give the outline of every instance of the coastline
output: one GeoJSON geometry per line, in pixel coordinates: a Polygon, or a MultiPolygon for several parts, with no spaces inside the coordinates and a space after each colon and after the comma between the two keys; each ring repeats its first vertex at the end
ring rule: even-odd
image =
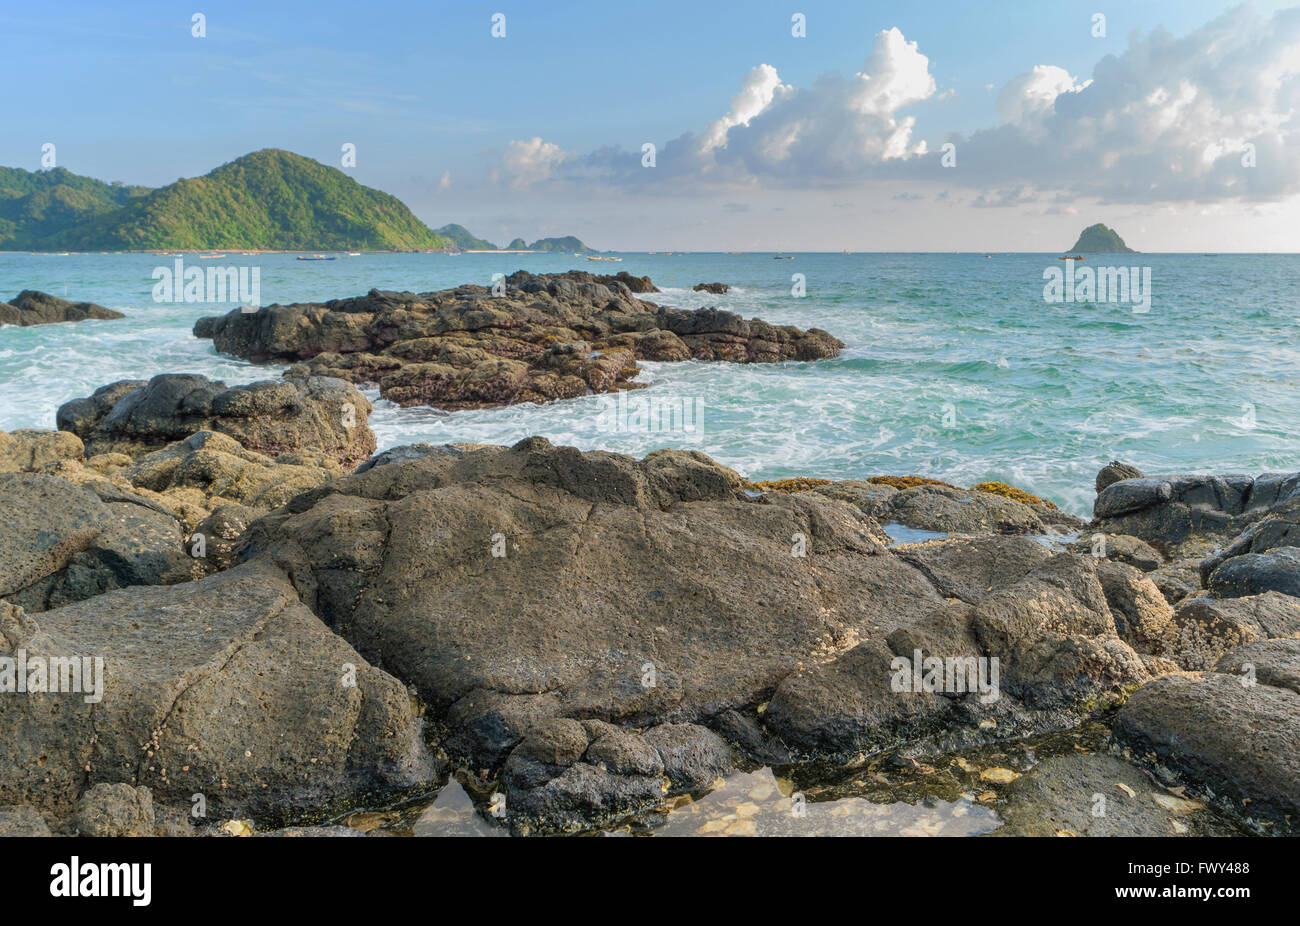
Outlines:
{"type": "MultiPolygon", "coordinates": [[[[1143,769],[1162,775],[1154,800],[1116,798],[1116,815],[1093,818],[1084,805],[1048,804],[1078,834],[1287,832],[1292,823],[1300,713],[1285,668],[1300,648],[1300,564],[1285,541],[1300,503],[1300,475],[1154,476],[1115,462],[1097,474],[1092,520],[1079,519],[1010,484],[986,482],[969,489],[914,475],[751,482],[697,450],[656,449],[640,458],[527,437],[512,445],[419,444],[376,450],[371,403],[356,386],[377,381],[390,398],[449,409],[574,400],[562,384],[626,396],[635,363],[808,363],[835,356],[841,342],[820,329],[784,329],[714,308],[670,310],[634,295],[620,279],[576,271],[549,275],[517,272],[501,297],[473,285],[432,293],[385,293],[199,318],[193,333],[254,362],[300,358],[279,378],[229,388],[204,376],[169,374],[107,385],[58,409],[57,429],[0,435],[0,492],[15,521],[0,545],[5,648],[28,655],[119,650],[125,612],[147,630],[149,660],[115,664],[128,682],[94,704],[98,723],[120,716],[128,733],[85,769],[61,758],[34,777],[33,752],[49,748],[39,733],[0,765],[0,802],[27,805],[49,830],[75,828],[108,801],[149,802],[149,829],[176,831],[180,798],[216,775],[225,782],[216,824],[272,829],[286,822],[368,824],[356,806],[399,807],[456,772],[479,810],[501,792],[506,811],[491,824],[519,834],[653,826],[723,779],[768,794],[764,768],[828,801],[848,801],[939,773],[946,812],[925,824],[941,829],[974,812],[978,831],[1039,833],[1032,788],[1054,776],[1145,781],[1143,769]],[[262,645],[297,683],[276,693],[277,712],[151,730],[155,764],[121,781],[160,685],[196,673],[212,683],[189,688],[196,712],[220,689],[256,702],[262,645]],[[317,720],[344,708],[332,666],[353,665],[366,708],[316,771],[285,776],[275,763],[288,730],[303,738],[294,753],[312,754],[317,720]],[[216,632],[217,650],[171,650],[164,638],[216,632]],[[1263,756],[1242,745],[1246,724],[1280,744],[1263,756]],[[1244,661],[1256,670],[1260,692],[1237,682],[1244,661]],[[531,312],[546,316],[545,338],[532,336],[531,312]],[[875,785],[846,786],[870,770],[875,785]],[[223,646],[248,654],[232,664],[223,646]]],[[[777,825],[777,811],[741,813],[739,797],[702,822],[733,834],[777,825]]],[[[28,700],[0,701],[5,720],[54,736],[55,714],[28,700]]],[[[420,824],[396,811],[388,824],[403,832],[420,824]]]]}

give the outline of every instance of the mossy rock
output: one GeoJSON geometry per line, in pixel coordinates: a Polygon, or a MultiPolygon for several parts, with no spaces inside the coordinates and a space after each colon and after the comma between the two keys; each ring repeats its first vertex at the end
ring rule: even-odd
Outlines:
{"type": "Polygon", "coordinates": [[[832,484],[832,480],[806,477],[795,478],[747,483],[744,488],[752,491],[792,493],[808,491],[819,486],[832,484]]]}
{"type": "Polygon", "coordinates": [[[872,476],[865,481],[874,484],[888,485],[900,490],[926,485],[932,485],[953,488],[959,488],[940,480],[918,476],[887,476],[872,476]]]}
{"type": "Polygon", "coordinates": [[[1046,507],[1054,510],[1058,507],[1053,503],[1002,482],[982,482],[972,487],[973,490],[985,492],[1002,496],[1027,504],[1046,507]]]}

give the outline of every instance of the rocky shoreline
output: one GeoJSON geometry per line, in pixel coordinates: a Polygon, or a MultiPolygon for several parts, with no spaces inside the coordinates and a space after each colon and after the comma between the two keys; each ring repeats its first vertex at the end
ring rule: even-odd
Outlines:
{"type": "Polygon", "coordinates": [[[769,767],[817,800],[826,768],[882,789],[899,776],[973,800],[1005,834],[1295,833],[1300,787],[1300,474],[1149,476],[1118,462],[1102,469],[1090,522],[999,482],[964,488],[906,475],[754,483],[697,451],[657,450],[640,459],[527,438],[513,445],[417,445],[376,452],[367,402],[354,385],[385,369],[450,407],[563,397],[566,376],[597,392],[629,383],[585,373],[617,356],[631,368],[667,343],[687,357],[755,362],[833,356],[835,339],[706,310],[689,319],[636,299],[619,281],[513,274],[500,298],[479,287],[266,309],[198,323],[221,349],[257,359],[298,359],[282,379],[234,387],[187,374],[110,384],[59,409],[58,430],[0,433],[0,502],[11,518],[0,547],[0,663],[0,730],[19,731],[0,760],[0,833],[221,835],[329,819],[438,790],[454,772],[491,827],[520,834],[581,832],[643,818],[769,767]],[[13,690],[28,668],[54,658],[102,658],[98,693],[13,690]],[[520,365],[515,389],[478,389],[483,366],[520,365]],[[1089,748],[1039,746],[1088,733],[1089,748]],[[1093,814],[1097,793],[1109,795],[1114,814],[1093,814]],[[974,762],[993,753],[1016,769],[974,762]]]}

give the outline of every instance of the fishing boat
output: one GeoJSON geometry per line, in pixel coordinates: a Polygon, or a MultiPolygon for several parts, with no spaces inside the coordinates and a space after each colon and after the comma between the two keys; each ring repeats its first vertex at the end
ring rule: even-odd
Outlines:
{"type": "Polygon", "coordinates": [[[795,258],[792,256],[781,255],[777,255],[772,259],[779,260],[792,260],[795,258]]]}
{"type": "Polygon", "coordinates": [[[297,256],[297,260],[302,261],[331,261],[336,259],[336,256],[332,255],[327,255],[318,254],[309,256],[301,255],[297,256]]]}
{"type": "Polygon", "coordinates": [[[220,259],[226,256],[225,254],[213,253],[211,254],[202,254],[198,255],[200,259],[220,259]]]}
{"type": "MultiPolygon", "coordinates": [[[[361,252],[348,252],[348,256],[353,257],[361,256],[361,252]]],[[[457,253],[459,252],[454,252],[457,253]]]]}
{"type": "Polygon", "coordinates": [[[1072,261],[1084,261],[1086,257],[1080,256],[1067,256],[1069,255],[1058,258],[1059,260],[1072,261]]]}

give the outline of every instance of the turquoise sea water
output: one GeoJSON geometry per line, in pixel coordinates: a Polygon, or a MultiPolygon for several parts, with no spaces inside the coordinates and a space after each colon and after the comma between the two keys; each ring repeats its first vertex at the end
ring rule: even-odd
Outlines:
{"type": "MultiPolygon", "coordinates": [[[[186,265],[259,267],[262,304],[334,298],[379,289],[435,290],[466,282],[490,285],[494,272],[578,270],[649,275],[664,291],[649,300],[687,308],[714,305],[776,323],[822,327],[847,343],[840,358],[812,363],[744,366],[724,363],[644,364],[649,396],[703,410],[698,432],[611,432],[606,400],[596,396],[559,403],[451,413],[399,408],[379,400],[371,422],[381,449],[415,441],[508,443],[536,434],[558,443],[641,454],[662,445],[697,448],[755,480],[803,475],[842,479],[888,473],[927,475],[965,486],[986,480],[1007,481],[1083,515],[1091,508],[1093,475],[1108,459],[1121,458],[1151,472],[1295,470],[1300,462],[1300,255],[1093,255],[1083,266],[1151,267],[1152,302],[1145,314],[1124,303],[1044,302],[1044,269],[1063,266],[1054,255],[916,254],[799,254],[789,261],[762,254],[624,254],[620,263],[595,263],[567,254],[371,254],[305,263],[291,255],[229,255],[213,262],[186,255],[186,265]],[[722,297],[690,291],[694,283],[717,281],[732,284],[722,297]],[[795,273],[805,278],[806,297],[792,296],[795,273]]],[[[53,426],[57,405],[115,380],[172,372],[199,372],[231,384],[276,376],[282,370],[220,356],[190,333],[195,318],[233,308],[234,303],[161,305],[152,300],[153,270],[174,260],[153,255],[0,253],[0,300],[28,288],[117,308],[127,319],[0,329],[0,429],[53,426]]]]}

